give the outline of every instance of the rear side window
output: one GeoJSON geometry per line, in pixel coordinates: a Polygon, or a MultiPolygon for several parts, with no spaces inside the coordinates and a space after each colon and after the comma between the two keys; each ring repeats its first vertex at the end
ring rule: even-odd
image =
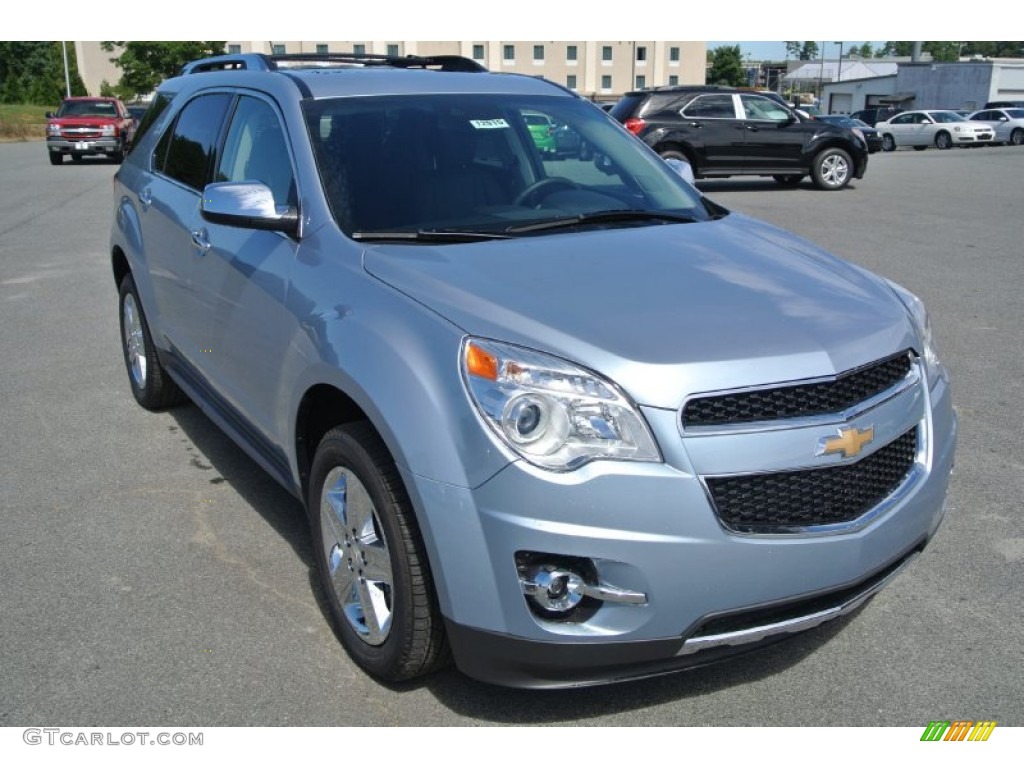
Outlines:
{"type": "Polygon", "coordinates": [[[154,167],[168,176],[196,190],[201,190],[205,185],[218,136],[231,98],[230,94],[219,93],[199,96],[185,106],[175,122],[159,142],[154,159],[154,167]]]}
{"type": "Polygon", "coordinates": [[[175,94],[165,92],[157,93],[157,94],[142,117],[137,128],[133,142],[133,146],[137,146],[140,140],[166,108],[175,94]]]}
{"type": "Polygon", "coordinates": [[[687,105],[683,111],[683,115],[687,117],[716,118],[735,118],[735,111],[732,96],[724,94],[710,94],[699,96],[687,105]]]}

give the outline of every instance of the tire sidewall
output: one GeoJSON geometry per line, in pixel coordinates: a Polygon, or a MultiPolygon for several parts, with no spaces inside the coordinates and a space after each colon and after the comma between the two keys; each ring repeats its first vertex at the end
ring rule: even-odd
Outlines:
{"type": "Polygon", "coordinates": [[[337,635],[352,658],[362,667],[372,674],[386,679],[395,677],[395,671],[400,668],[412,634],[412,588],[409,560],[405,550],[401,528],[396,518],[396,511],[385,486],[381,473],[360,443],[343,429],[331,431],[323,440],[317,450],[311,470],[307,508],[312,536],[312,545],[321,588],[337,635]],[[321,505],[324,483],[329,473],[337,467],[345,468],[358,478],[371,498],[388,548],[392,571],[392,624],[387,638],[380,646],[373,646],[363,641],[344,615],[340,601],[331,583],[323,542],[321,505]]]}
{"type": "Polygon", "coordinates": [[[844,188],[851,180],[854,170],[852,157],[848,152],[838,147],[833,147],[823,150],[815,157],[811,174],[815,183],[820,189],[832,191],[844,188]],[[823,166],[828,157],[836,155],[842,157],[846,164],[847,168],[846,176],[841,183],[831,183],[825,180],[825,175],[823,171],[823,166]]]}
{"type": "Polygon", "coordinates": [[[155,358],[155,353],[146,319],[142,309],[136,286],[131,275],[127,275],[122,281],[119,293],[119,319],[122,353],[132,392],[137,402],[144,407],[151,408],[155,406],[155,394],[153,390],[153,372],[152,368],[155,358]],[[142,331],[143,347],[146,358],[146,372],[144,384],[141,388],[137,383],[131,369],[125,325],[125,302],[128,296],[132,297],[142,331]]]}

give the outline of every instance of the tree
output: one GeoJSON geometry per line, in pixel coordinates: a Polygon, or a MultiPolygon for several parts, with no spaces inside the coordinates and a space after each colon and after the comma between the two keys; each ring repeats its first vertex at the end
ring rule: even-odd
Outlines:
{"type": "Polygon", "coordinates": [[[800,59],[801,46],[803,44],[799,41],[785,41],[785,46],[788,58],[800,59]]]}
{"type": "Polygon", "coordinates": [[[1024,58],[1024,42],[1005,42],[983,41],[981,42],[965,42],[961,52],[962,56],[975,56],[1007,58],[1024,58]]]}
{"type": "MultiPolygon", "coordinates": [[[[46,105],[58,105],[66,94],[63,53],[61,43],[53,41],[0,41],[0,103],[12,103],[46,105]]],[[[78,72],[73,47],[68,52],[68,65],[72,95],[88,95],[78,72]]]]}
{"type": "Polygon", "coordinates": [[[224,53],[225,41],[103,41],[101,45],[105,51],[112,52],[120,48],[120,54],[110,59],[124,72],[117,87],[123,93],[130,93],[136,96],[151,93],[162,80],[177,74],[183,65],[195,59],[224,53]]]}
{"type": "Polygon", "coordinates": [[[740,86],[747,86],[747,76],[742,60],[741,47],[737,46],[721,46],[714,49],[711,68],[708,75],[709,84],[740,86]]]}
{"type": "Polygon", "coordinates": [[[862,58],[871,58],[873,55],[873,50],[870,42],[866,42],[858,47],[854,47],[851,51],[851,53],[855,53],[862,58]]]}
{"type": "Polygon", "coordinates": [[[798,58],[805,61],[817,59],[819,52],[818,44],[814,41],[805,41],[802,46],[798,58]]]}

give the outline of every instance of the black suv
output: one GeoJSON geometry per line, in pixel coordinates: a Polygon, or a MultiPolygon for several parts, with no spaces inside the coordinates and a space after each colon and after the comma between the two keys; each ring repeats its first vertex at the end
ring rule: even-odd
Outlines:
{"type": "Polygon", "coordinates": [[[796,185],[809,174],[818,188],[828,190],[842,189],[853,178],[863,178],[869,157],[866,144],[849,129],[815,120],[804,119],[790,108],[765,95],[722,86],[670,86],[651,90],[628,92],[613,108],[611,115],[666,159],[675,158],[689,162],[696,178],[744,175],[771,176],[784,185],[796,185]]]}
{"type": "Polygon", "coordinates": [[[850,119],[860,120],[873,127],[879,122],[887,121],[903,111],[899,109],[891,107],[870,107],[855,112],[850,115],[850,119]]]}

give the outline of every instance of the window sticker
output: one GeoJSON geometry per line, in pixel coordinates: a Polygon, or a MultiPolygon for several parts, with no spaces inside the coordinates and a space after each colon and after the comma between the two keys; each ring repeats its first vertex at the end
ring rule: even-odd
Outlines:
{"type": "Polygon", "coordinates": [[[506,129],[510,127],[506,120],[501,118],[494,119],[470,120],[470,124],[476,129],[480,130],[497,129],[506,129]]]}

